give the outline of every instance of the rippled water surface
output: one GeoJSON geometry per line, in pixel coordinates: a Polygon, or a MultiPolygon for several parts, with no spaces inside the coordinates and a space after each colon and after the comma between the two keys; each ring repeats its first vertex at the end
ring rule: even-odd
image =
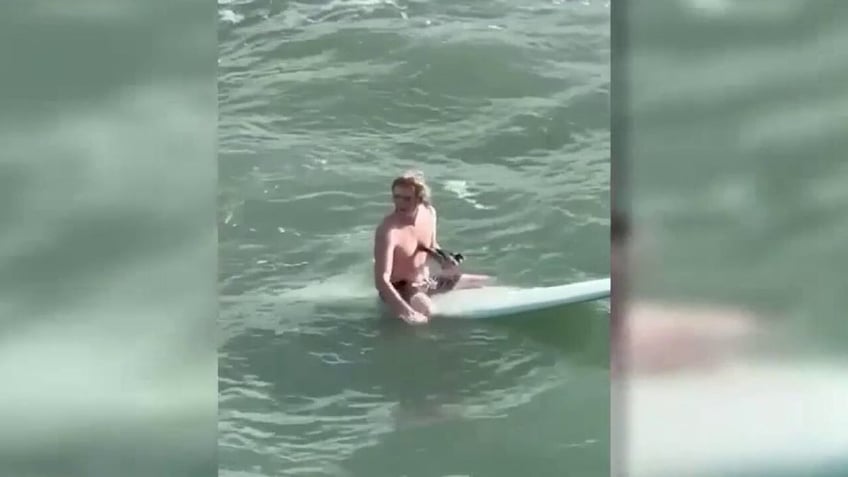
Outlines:
{"type": "Polygon", "coordinates": [[[378,318],[370,282],[371,235],[389,205],[388,184],[394,175],[412,166],[426,172],[440,213],[440,242],[466,253],[468,269],[497,275],[503,283],[519,286],[550,285],[609,275],[610,7],[605,1],[448,2],[311,1],[307,2],[219,2],[219,212],[221,323],[220,379],[220,465],[223,475],[441,476],[608,475],[608,304],[603,301],[577,306],[563,312],[494,323],[446,321],[415,329],[378,318]]]}

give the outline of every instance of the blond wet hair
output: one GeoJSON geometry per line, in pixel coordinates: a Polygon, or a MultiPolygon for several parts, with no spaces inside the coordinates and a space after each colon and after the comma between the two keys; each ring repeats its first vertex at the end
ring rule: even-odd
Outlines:
{"type": "Polygon", "coordinates": [[[392,182],[391,189],[394,190],[394,188],[399,186],[404,187],[411,187],[414,189],[416,197],[423,203],[426,205],[431,205],[431,190],[425,179],[423,172],[416,170],[409,170],[395,178],[392,182]]]}

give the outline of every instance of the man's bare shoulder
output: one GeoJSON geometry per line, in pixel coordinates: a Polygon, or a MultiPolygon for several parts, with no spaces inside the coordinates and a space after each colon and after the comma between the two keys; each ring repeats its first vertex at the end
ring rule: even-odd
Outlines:
{"type": "Polygon", "coordinates": [[[428,213],[430,217],[431,220],[435,222],[437,216],[436,207],[431,204],[427,204],[424,208],[428,213]]]}
{"type": "Polygon", "coordinates": [[[375,236],[378,238],[389,238],[393,230],[397,228],[396,224],[391,214],[387,214],[381,221],[377,226],[375,230],[375,236]]]}

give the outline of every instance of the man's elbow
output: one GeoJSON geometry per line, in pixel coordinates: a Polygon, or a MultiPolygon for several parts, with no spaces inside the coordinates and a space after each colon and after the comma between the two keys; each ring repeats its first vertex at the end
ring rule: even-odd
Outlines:
{"type": "Polygon", "coordinates": [[[390,285],[390,277],[384,274],[380,274],[375,276],[374,281],[374,285],[377,291],[382,292],[387,292],[390,285]]]}

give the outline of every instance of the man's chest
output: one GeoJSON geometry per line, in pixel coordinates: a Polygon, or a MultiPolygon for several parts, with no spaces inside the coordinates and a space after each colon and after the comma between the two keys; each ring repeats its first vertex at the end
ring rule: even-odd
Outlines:
{"type": "Polygon", "coordinates": [[[432,234],[432,228],[423,223],[407,227],[397,230],[397,251],[402,255],[410,257],[419,252],[419,245],[431,246],[430,241],[432,234]]]}

